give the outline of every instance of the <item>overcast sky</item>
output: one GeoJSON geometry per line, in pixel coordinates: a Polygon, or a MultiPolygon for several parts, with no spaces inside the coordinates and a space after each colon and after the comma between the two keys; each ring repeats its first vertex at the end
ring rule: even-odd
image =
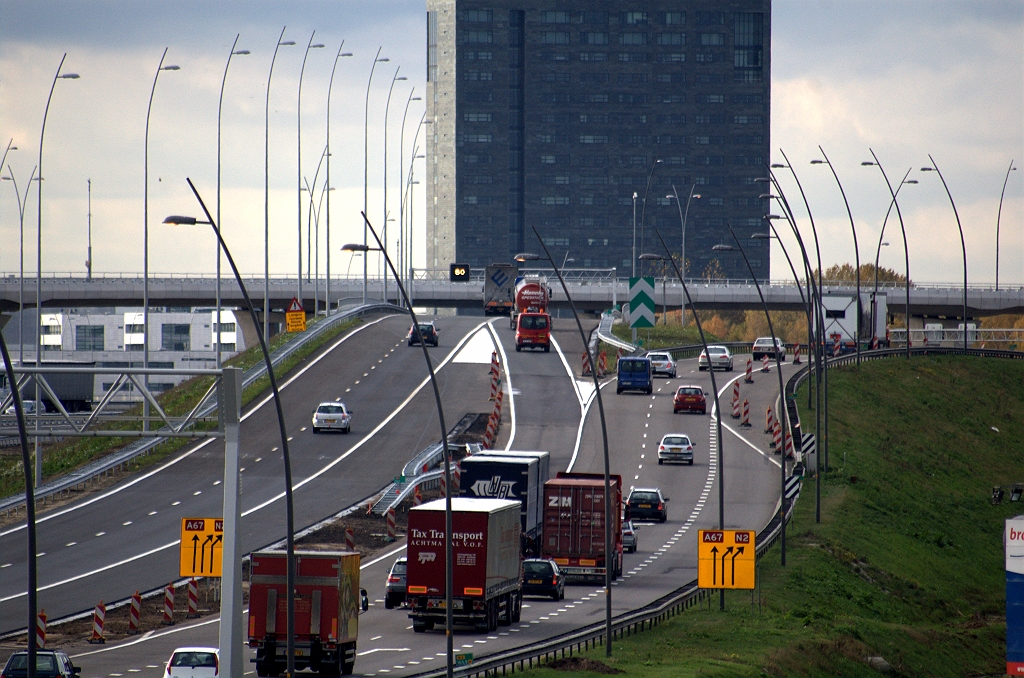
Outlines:
{"type": "MultiPolygon", "coordinates": [[[[37,161],[40,126],[53,76],[65,51],[64,73],[80,73],[81,79],[57,81],[46,127],[43,196],[43,271],[85,272],[87,228],[87,178],[92,180],[93,272],[142,271],[144,133],[148,99],[161,53],[181,70],[161,72],[155,91],[149,137],[150,270],[155,274],[212,272],[215,248],[206,227],[165,227],[159,223],[169,214],[201,215],[184,179],[190,176],[213,211],[216,201],[216,130],[218,97],[231,42],[252,54],[232,58],[224,96],[222,138],[222,227],[243,272],[263,272],[265,82],[279,32],[297,45],[279,48],[269,97],[271,270],[292,275],[297,265],[297,107],[300,67],[310,38],[326,47],[309,51],[302,91],[302,167],[311,184],[325,146],[328,81],[339,50],[354,54],[339,60],[331,98],[332,272],[345,274],[350,257],[338,251],[343,243],[362,239],[358,213],[363,203],[363,111],[367,79],[378,46],[390,61],[376,66],[369,106],[369,216],[376,225],[383,220],[382,166],[385,99],[396,68],[409,79],[395,84],[388,125],[388,207],[397,222],[400,162],[407,166],[423,102],[411,102],[405,130],[405,159],[399,159],[400,124],[411,89],[424,94],[425,6],[413,0],[257,1],[0,0],[0,154],[10,138],[18,148],[6,157],[22,192],[37,161]]],[[[791,160],[807,194],[820,236],[823,265],[855,259],[850,226],[839,190],[827,167],[809,165],[823,146],[846,190],[858,231],[862,261],[873,261],[890,196],[878,168],[860,166],[873,148],[895,184],[910,167],[919,184],[905,186],[899,197],[909,241],[912,279],[922,282],[959,281],[962,275],[960,243],[953,211],[937,175],[918,171],[933,156],[948,183],[965,232],[971,282],[994,282],[996,224],[1000,193],[1010,160],[1024,164],[1024,5],[1020,1],[862,0],[775,0],[772,26],[772,162],[782,162],[780,147],[791,160]]],[[[1000,284],[1024,285],[1024,170],[1011,172],[1002,212],[1000,284]]],[[[18,213],[12,181],[0,184],[0,273],[18,271],[18,213]]],[[[889,222],[880,263],[902,271],[903,257],[897,222],[889,222]]],[[[26,203],[26,270],[35,272],[36,196],[34,187],[26,203]]],[[[424,190],[418,185],[414,203],[418,258],[423,259],[424,190]]],[[[787,195],[802,219],[806,215],[791,175],[780,169],[787,195]]],[[[784,277],[785,261],[773,251],[773,278],[784,277]]]]}

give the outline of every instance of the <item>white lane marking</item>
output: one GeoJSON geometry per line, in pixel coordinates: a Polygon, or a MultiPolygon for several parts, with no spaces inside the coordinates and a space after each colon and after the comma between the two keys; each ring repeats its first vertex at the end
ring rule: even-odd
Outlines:
{"type": "MultiPolygon", "coordinates": [[[[170,461],[144,474],[117,486],[98,496],[82,501],[56,512],[37,518],[37,524],[56,518],[112,496],[157,474],[185,459],[217,439],[209,438],[170,461]]],[[[283,390],[343,343],[362,331],[394,316],[388,315],[359,327],[348,333],[297,373],[280,385],[279,390],[283,390]]],[[[273,400],[273,394],[270,394],[241,417],[240,421],[243,422],[252,416],[264,406],[273,400]]],[[[26,528],[23,524],[0,533],[1,537],[26,528]]],[[[171,505],[177,505],[181,502],[176,502],[171,505]]]]}
{"type": "Polygon", "coordinates": [[[509,439],[505,448],[506,451],[510,449],[515,439],[517,427],[517,421],[514,396],[516,392],[513,388],[511,374],[509,370],[507,356],[503,346],[493,326],[494,320],[487,324],[488,331],[495,347],[501,356],[502,368],[505,373],[506,381],[508,386],[510,421],[510,430],[509,439]]]}
{"type": "Polygon", "coordinates": [[[357,653],[357,656],[363,656],[374,653],[379,652],[405,652],[410,651],[410,648],[375,648],[373,649],[357,653]]]}

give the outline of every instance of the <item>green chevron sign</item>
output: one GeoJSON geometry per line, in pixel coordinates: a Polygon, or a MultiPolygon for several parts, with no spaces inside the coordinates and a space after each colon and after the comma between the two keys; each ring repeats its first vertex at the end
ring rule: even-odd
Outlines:
{"type": "Polygon", "coordinates": [[[629,319],[631,328],[649,328],[655,325],[654,277],[641,277],[639,278],[630,278],[630,288],[629,319]]]}

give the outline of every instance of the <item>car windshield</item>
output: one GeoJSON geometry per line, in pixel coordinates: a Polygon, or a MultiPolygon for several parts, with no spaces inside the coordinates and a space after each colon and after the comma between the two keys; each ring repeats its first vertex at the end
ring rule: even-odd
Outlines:
{"type": "Polygon", "coordinates": [[[320,414],[344,414],[344,410],[343,406],[339,405],[323,405],[318,408],[317,413],[320,414]]]}
{"type": "Polygon", "coordinates": [[[728,351],[725,347],[714,346],[710,346],[708,350],[709,350],[711,354],[717,355],[724,354],[728,351]]]}
{"type": "Polygon", "coordinates": [[[420,332],[423,334],[428,334],[434,332],[434,326],[429,324],[421,324],[419,327],[420,332]]]}
{"type": "MultiPolygon", "coordinates": [[[[54,672],[56,668],[54,655],[50,654],[37,654],[36,659],[36,669],[40,672],[54,672]]],[[[27,654],[16,654],[11,657],[7,670],[13,671],[18,670],[26,671],[28,663],[28,658],[27,654]]]]}
{"type": "Polygon", "coordinates": [[[678,395],[702,395],[702,392],[700,388],[686,387],[682,387],[678,389],[678,395]]]}
{"type": "Polygon", "coordinates": [[[663,440],[664,445],[689,445],[690,443],[689,439],[685,436],[666,436],[663,440]]]}
{"type": "Polygon", "coordinates": [[[172,657],[170,664],[173,667],[215,667],[218,665],[214,653],[204,652],[186,651],[188,652],[176,652],[172,657]]]}
{"type": "Polygon", "coordinates": [[[669,356],[665,354],[651,354],[648,356],[651,360],[666,361],[670,360],[669,356]]]}
{"type": "Polygon", "coordinates": [[[392,574],[397,575],[405,575],[407,570],[407,562],[396,562],[392,569],[392,574]]]}
{"type": "Polygon", "coordinates": [[[658,495],[653,492],[634,492],[630,497],[629,502],[632,504],[642,502],[658,502],[658,495]]]}
{"type": "Polygon", "coordinates": [[[537,316],[525,315],[521,317],[520,327],[523,329],[545,329],[548,327],[547,316],[537,316]]]}
{"type": "Polygon", "coordinates": [[[649,362],[642,360],[622,360],[620,363],[620,371],[625,372],[633,372],[642,373],[647,372],[649,362]]]}
{"type": "Polygon", "coordinates": [[[549,563],[541,562],[534,562],[526,561],[524,564],[524,573],[528,576],[545,576],[551,574],[551,566],[549,563]]]}

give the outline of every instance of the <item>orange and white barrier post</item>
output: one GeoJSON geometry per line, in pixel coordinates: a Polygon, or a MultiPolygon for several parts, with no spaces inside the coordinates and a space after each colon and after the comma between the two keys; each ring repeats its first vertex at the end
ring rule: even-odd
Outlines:
{"type": "Polygon", "coordinates": [[[607,360],[605,352],[602,351],[598,357],[598,377],[604,377],[607,372],[607,360]]]}
{"type": "Polygon", "coordinates": [[[581,358],[582,364],[581,376],[592,376],[592,370],[590,362],[589,353],[584,351],[581,358]]]}
{"type": "Polygon", "coordinates": [[[394,508],[389,508],[386,514],[387,522],[387,537],[388,541],[395,541],[397,536],[397,529],[396,518],[394,508]]]}
{"type": "Polygon", "coordinates": [[[765,373],[770,373],[770,364],[769,359],[767,355],[765,355],[762,360],[762,364],[761,371],[765,373]]]}
{"type": "Polygon", "coordinates": [[[46,635],[47,617],[45,610],[41,610],[37,617],[36,634],[36,645],[40,650],[45,648],[46,635]]]}
{"type": "Polygon", "coordinates": [[[94,644],[100,644],[105,643],[104,631],[106,607],[101,600],[94,609],[92,629],[92,635],[88,642],[94,644]]]}
{"type": "Polygon", "coordinates": [[[141,596],[138,591],[131,597],[129,611],[128,635],[136,635],[140,633],[141,601],[141,596]]]}
{"type": "Polygon", "coordinates": [[[833,336],[833,348],[832,353],[833,357],[838,357],[841,351],[840,336],[837,334],[833,336]]]}
{"type": "Polygon", "coordinates": [[[744,382],[750,384],[754,383],[752,376],[752,359],[748,358],[746,362],[746,370],[744,382]]]}
{"type": "Polygon", "coordinates": [[[419,486],[414,489],[413,500],[413,506],[418,506],[422,504],[422,495],[419,486]]]}
{"type": "Polygon", "coordinates": [[[764,433],[769,434],[774,430],[774,423],[773,412],[771,406],[767,406],[766,411],[766,422],[765,426],[764,433]]]}
{"type": "Polygon", "coordinates": [[[442,472],[440,476],[440,497],[447,497],[447,489],[446,476],[442,468],[442,472]]]}
{"type": "Polygon", "coordinates": [[[460,491],[461,483],[461,468],[459,463],[455,463],[452,468],[452,478],[453,496],[457,496],[460,491]]]}
{"type": "Polygon", "coordinates": [[[800,344],[798,343],[794,345],[793,364],[801,364],[801,353],[800,344]]]}
{"type": "Polygon", "coordinates": [[[198,603],[198,584],[196,578],[191,578],[188,583],[188,611],[186,617],[189,618],[199,618],[198,603]]]}
{"type": "Polygon", "coordinates": [[[350,526],[346,526],[345,531],[346,550],[351,552],[355,550],[354,529],[350,526]]]}
{"type": "Polygon", "coordinates": [[[786,459],[795,459],[794,450],[794,441],[791,433],[788,430],[785,434],[785,443],[786,459]]]}
{"type": "Polygon", "coordinates": [[[775,450],[780,453],[782,452],[782,431],[780,422],[775,419],[774,426],[774,430],[772,443],[770,444],[770,448],[775,450]]]}
{"type": "Polygon", "coordinates": [[[166,625],[173,625],[174,623],[175,589],[173,583],[165,587],[164,598],[164,612],[162,624],[166,625]]]}
{"type": "Polygon", "coordinates": [[[749,404],[747,399],[744,399],[742,406],[742,420],[739,426],[746,427],[752,427],[749,419],[749,404]]]}
{"type": "Polygon", "coordinates": [[[497,395],[500,389],[500,368],[496,352],[492,350],[492,357],[490,370],[491,382],[491,390],[489,400],[493,401],[497,399],[497,395]]]}
{"type": "Polygon", "coordinates": [[[731,402],[734,408],[740,401],[740,386],[738,381],[733,383],[732,395],[731,402]]]}
{"type": "Polygon", "coordinates": [[[873,336],[871,340],[871,350],[878,350],[879,346],[879,340],[877,336],[873,336]]]}

